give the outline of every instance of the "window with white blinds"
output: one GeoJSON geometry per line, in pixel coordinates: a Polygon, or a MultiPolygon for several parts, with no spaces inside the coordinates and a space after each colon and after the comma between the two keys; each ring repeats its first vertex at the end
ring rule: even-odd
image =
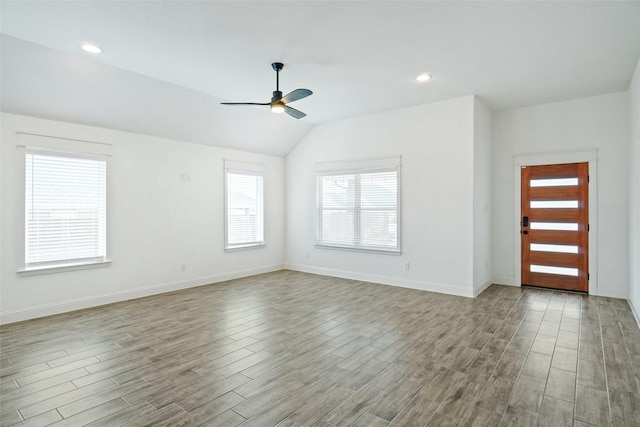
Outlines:
{"type": "Polygon", "coordinates": [[[399,231],[399,165],[381,169],[346,172],[326,172],[317,174],[317,206],[318,230],[317,245],[322,246],[366,250],[393,252],[400,252],[399,231]]]}
{"type": "Polygon", "coordinates": [[[263,173],[258,171],[232,169],[226,168],[226,175],[226,249],[233,249],[264,245],[264,178],[263,173]]]}
{"type": "Polygon", "coordinates": [[[100,262],[106,260],[106,158],[99,156],[64,154],[39,150],[25,149],[25,245],[24,262],[25,270],[100,262]]]}

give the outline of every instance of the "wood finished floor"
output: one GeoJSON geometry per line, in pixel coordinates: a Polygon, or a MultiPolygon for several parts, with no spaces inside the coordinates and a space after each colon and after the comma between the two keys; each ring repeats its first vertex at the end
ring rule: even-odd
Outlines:
{"type": "Polygon", "coordinates": [[[149,425],[276,426],[442,426],[447,425],[640,426],[640,333],[626,301],[559,292],[492,285],[476,299],[458,297],[287,271],[272,273],[0,327],[1,426],[145,426],[149,425]]]}

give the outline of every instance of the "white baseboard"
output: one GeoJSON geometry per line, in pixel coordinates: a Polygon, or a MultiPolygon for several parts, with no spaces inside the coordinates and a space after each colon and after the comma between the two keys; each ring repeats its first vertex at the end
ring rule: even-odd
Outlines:
{"type": "Polygon", "coordinates": [[[434,292],[473,298],[474,294],[472,287],[466,288],[437,283],[413,280],[394,277],[369,274],[359,272],[349,271],[298,264],[285,264],[284,268],[290,270],[341,278],[363,281],[393,286],[434,292]]]}
{"type": "Polygon", "coordinates": [[[474,287],[473,294],[473,296],[474,298],[478,296],[479,295],[490,286],[493,282],[489,280],[481,284],[480,286],[474,287]]]}
{"type": "Polygon", "coordinates": [[[211,284],[284,269],[282,265],[272,265],[196,278],[186,280],[141,287],[119,292],[106,293],[82,298],[7,311],[0,314],[0,324],[5,324],[73,311],[128,300],[211,284]]]}
{"type": "Polygon", "coordinates": [[[498,284],[502,285],[519,287],[521,286],[520,284],[515,282],[514,278],[502,277],[495,277],[491,280],[493,284],[498,284]]]}
{"type": "Polygon", "coordinates": [[[603,297],[608,297],[622,299],[628,299],[629,295],[627,289],[621,289],[617,287],[611,287],[603,286],[601,283],[597,288],[595,295],[603,297]]]}
{"type": "MultiPolygon", "coordinates": [[[[610,287],[604,286],[600,284],[595,292],[591,292],[592,295],[622,299],[628,299],[627,291],[623,289],[616,287],[610,287]]],[[[497,284],[509,286],[513,286],[520,287],[521,285],[514,282],[514,278],[498,277],[492,278],[492,283],[497,284]]]]}

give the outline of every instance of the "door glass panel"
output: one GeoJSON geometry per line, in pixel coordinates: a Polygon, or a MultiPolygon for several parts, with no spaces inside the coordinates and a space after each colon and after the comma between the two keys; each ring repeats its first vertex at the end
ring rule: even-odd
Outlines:
{"type": "Polygon", "coordinates": [[[545,201],[530,201],[530,208],[578,208],[578,200],[547,200],[545,201]]]}
{"type": "Polygon", "coordinates": [[[578,276],[579,272],[577,268],[559,267],[553,266],[535,265],[533,264],[529,266],[531,272],[543,273],[563,275],[572,276],[578,276]]]}
{"type": "Polygon", "coordinates": [[[578,245],[563,245],[547,244],[543,244],[531,243],[529,248],[533,251],[551,252],[562,253],[571,253],[578,254],[578,245]]]}
{"type": "Polygon", "coordinates": [[[530,228],[534,230],[547,230],[570,231],[578,231],[579,227],[578,228],[578,223],[566,223],[544,222],[530,222],[530,228]]]}
{"type": "Polygon", "coordinates": [[[578,178],[577,177],[573,178],[548,179],[533,179],[529,182],[531,187],[544,187],[567,186],[574,186],[578,185],[578,178]]]}

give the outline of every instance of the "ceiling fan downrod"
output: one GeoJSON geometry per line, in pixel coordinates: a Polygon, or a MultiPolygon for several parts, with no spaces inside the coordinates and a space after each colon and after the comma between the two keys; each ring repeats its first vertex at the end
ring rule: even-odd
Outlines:
{"type": "Polygon", "coordinates": [[[290,116],[296,119],[300,119],[306,117],[306,114],[289,106],[286,104],[308,97],[314,93],[310,90],[300,88],[296,89],[284,96],[283,95],[279,88],[279,72],[283,69],[284,64],[279,62],[275,62],[271,64],[274,71],[276,71],[276,90],[272,92],[272,97],[271,102],[264,103],[254,102],[222,102],[223,105],[254,105],[269,106],[272,112],[277,113],[285,112],[290,116]]]}
{"type": "Polygon", "coordinates": [[[274,71],[276,71],[276,91],[273,92],[272,98],[272,102],[276,102],[282,99],[282,93],[279,89],[279,72],[283,69],[284,65],[283,63],[275,62],[271,64],[274,71]]]}

